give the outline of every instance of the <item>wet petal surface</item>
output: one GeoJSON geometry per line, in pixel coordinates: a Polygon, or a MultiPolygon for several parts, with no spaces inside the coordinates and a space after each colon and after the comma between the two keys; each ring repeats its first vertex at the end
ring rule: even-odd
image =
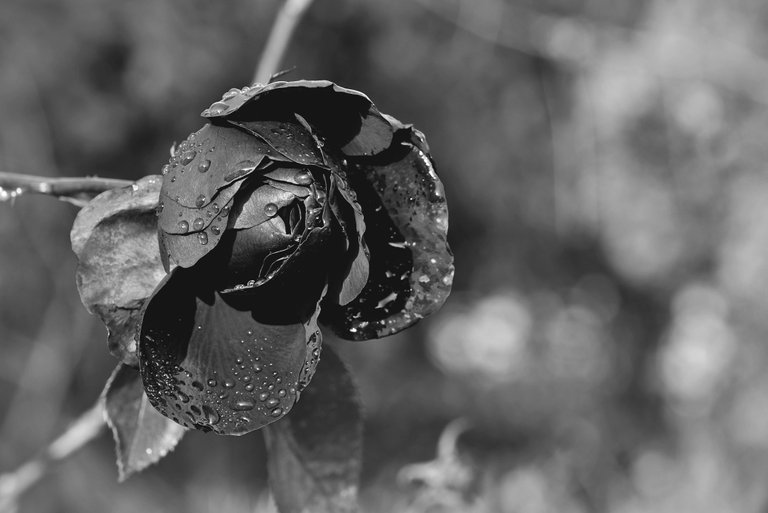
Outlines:
{"type": "Polygon", "coordinates": [[[312,348],[320,344],[316,321],[319,312],[317,305],[323,292],[325,276],[314,267],[308,276],[291,275],[276,283],[266,285],[247,295],[221,295],[194,270],[177,268],[163,283],[147,305],[142,322],[139,349],[143,382],[150,402],[162,413],[182,425],[224,434],[243,434],[259,428],[283,416],[292,408],[300,390],[308,381],[304,368],[311,366],[312,348]]]}
{"type": "Polygon", "coordinates": [[[409,127],[404,127],[397,134],[392,148],[372,159],[350,159],[349,180],[363,209],[369,236],[366,237],[371,256],[369,281],[360,296],[346,306],[341,307],[326,303],[323,313],[323,322],[331,326],[343,338],[359,340],[381,337],[395,333],[411,325],[440,307],[450,292],[453,276],[453,258],[447,243],[448,215],[442,184],[437,176],[422,135],[409,127]]]}
{"type": "Polygon", "coordinates": [[[319,80],[315,81],[302,80],[286,82],[280,81],[242,91],[214,104],[202,114],[211,119],[223,118],[235,121],[280,120],[287,119],[288,114],[298,114],[310,124],[323,139],[333,146],[347,151],[349,155],[370,155],[390,146],[393,130],[387,119],[378,112],[366,95],[357,91],[341,87],[328,81],[319,80]]]}

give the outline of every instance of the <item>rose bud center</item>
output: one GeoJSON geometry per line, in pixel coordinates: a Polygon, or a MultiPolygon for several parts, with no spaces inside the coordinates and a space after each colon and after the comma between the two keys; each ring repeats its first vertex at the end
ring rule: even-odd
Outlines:
{"type": "Polygon", "coordinates": [[[322,214],[326,204],[326,187],[323,176],[317,181],[310,170],[304,168],[275,168],[261,176],[253,177],[246,182],[236,196],[229,219],[229,224],[217,248],[202,261],[213,279],[218,290],[245,289],[263,282],[276,272],[297,250],[311,230],[323,227],[325,222],[322,214]]]}

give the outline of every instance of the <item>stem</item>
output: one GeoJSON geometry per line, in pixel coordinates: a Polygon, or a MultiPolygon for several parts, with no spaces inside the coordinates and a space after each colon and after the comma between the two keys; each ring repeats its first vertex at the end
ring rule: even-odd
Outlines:
{"type": "Polygon", "coordinates": [[[73,423],[39,455],[23,464],[14,471],[0,475],[0,512],[12,511],[20,496],[43,477],[50,468],[52,464],[63,460],[97,437],[105,425],[103,403],[99,400],[95,405],[85,412],[73,423]]]}
{"type": "Polygon", "coordinates": [[[312,0],[286,0],[278,13],[255,73],[253,82],[266,84],[277,71],[295,29],[312,0]]]}
{"type": "Polygon", "coordinates": [[[133,184],[133,182],[128,180],[102,178],[96,177],[73,177],[59,178],[45,177],[14,173],[0,172],[0,201],[12,200],[25,193],[33,193],[54,196],[61,200],[70,202],[78,206],[83,206],[94,196],[104,191],[133,184]]]}

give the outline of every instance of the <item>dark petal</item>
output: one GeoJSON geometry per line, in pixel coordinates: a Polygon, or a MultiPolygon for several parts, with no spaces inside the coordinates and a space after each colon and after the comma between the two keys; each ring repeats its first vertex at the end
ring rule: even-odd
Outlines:
{"type": "Polygon", "coordinates": [[[362,115],[362,124],[358,135],[347,144],[341,148],[342,153],[349,157],[360,156],[370,156],[380,153],[390,147],[393,137],[394,130],[390,124],[378,110],[372,105],[367,113],[362,115]]]}
{"type": "Polygon", "coordinates": [[[334,215],[346,237],[348,246],[346,258],[342,262],[339,278],[335,281],[339,283],[338,291],[334,288],[329,296],[329,300],[336,298],[336,302],[341,305],[346,305],[358,296],[364,288],[368,280],[369,272],[369,251],[364,237],[366,230],[364,215],[355,193],[349,186],[343,174],[335,173],[331,178],[332,185],[329,200],[334,215]]]}
{"type": "Polygon", "coordinates": [[[155,213],[158,203],[161,181],[159,176],[148,176],[129,186],[107,191],[96,197],[78,213],[71,232],[72,247],[78,259],[77,286],[83,303],[90,312],[98,315],[108,328],[110,351],[123,362],[132,365],[138,365],[134,337],[143,301],[150,296],[165,274],[161,261],[157,240],[157,225],[155,213]]]}
{"type": "Polygon", "coordinates": [[[237,229],[250,228],[275,218],[279,209],[289,205],[297,199],[294,194],[271,186],[271,185],[258,183],[253,186],[243,190],[236,200],[230,219],[229,227],[237,229]]]}
{"type": "Polygon", "coordinates": [[[280,161],[286,160],[262,140],[236,127],[229,125],[222,126],[208,124],[179,145],[174,156],[170,159],[167,172],[164,176],[162,194],[183,206],[200,209],[212,202],[219,190],[242,178],[256,169],[265,157],[280,161]]]}
{"type": "MultiPolygon", "coordinates": [[[[159,240],[161,257],[167,271],[170,267],[171,261],[179,266],[187,268],[194,265],[216,247],[226,230],[235,197],[229,197],[228,201],[222,205],[215,201],[206,208],[196,211],[189,210],[191,214],[188,221],[177,216],[176,219],[183,219],[177,223],[186,223],[182,226],[189,225],[189,231],[184,234],[175,234],[166,232],[160,227],[157,234],[159,240]],[[199,230],[194,228],[199,225],[201,221],[204,227],[199,230]]],[[[226,188],[219,194],[222,196],[233,188],[226,188]]],[[[166,199],[166,207],[172,203],[166,199]]]]}
{"type": "Polygon", "coordinates": [[[332,146],[346,150],[348,155],[370,155],[390,146],[393,135],[393,130],[386,118],[377,111],[368,97],[361,92],[341,87],[328,81],[278,81],[240,94],[225,101],[216,110],[216,114],[209,110],[209,119],[224,118],[234,121],[283,120],[293,119],[293,115],[297,114],[313,127],[318,135],[332,146]]]}
{"type": "Polygon", "coordinates": [[[234,125],[240,127],[263,140],[277,152],[294,162],[301,165],[311,165],[321,167],[325,166],[323,156],[311,134],[302,126],[296,122],[260,120],[258,121],[230,121],[234,125]]]}
{"type": "Polygon", "coordinates": [[[317,335],[318,304],[324,290],[325,276],[317,267],[309,265],[307,274],[287,277],[245,296],[222,295],[214,291],[205,273],[196,269],[176,268],[158,288],[145,308],[140,334],[139,349],[142,377],[149,401],[164,415],[185,426],[225,434],[245,434],[280,418],[292,408],[301,389],[302,370],[308,361],[307,347],[317,335]]]}
{"type": "Polygon", "coordinates": [[[311,386],[304,391],[301,399],[289,416],[265,429],[270,487],[280,511],[285,512],[313,511],[319,513],[351,512],[357,510],[357,491],[361,467],[362,437],[362,418],[360,401],[351,375],[344,365],[330,348],[326,348],[311,386]]]}
{"type": "MultiPolygon", "coordinates": [[[[319,266],[325,274],[328,266],[333,259],[330,255],[337,255],[341,249],[341,241],[338,234],[332,230],[332,225],[328,223],[305,231],[297,244],[281,248],[276,244],[268,249],[268,254],[264,255],[265,245],[261,247],[257,241],[251,245],[252,250],[248,250],[244,243],[233,251],[233,258],[229,269],[236,269],[238,273],[228,279],[230,286],[221,291],[243,293],[262,286],[266,283],[282,276],[308,276],[309,270],[319,266]]],[[[250,230],[257,230],[258,226],[250,230]]]]}
{"type": "Polygon", "coordinates": [[[369,281],[359,297],[344,307],[328,304],[323,311],[323,322],[331,326],[343,338],[359,340],[381,337],[398,332],[438,309],[449,294],[453,277],[453,258],[447,243],[448,213],[442,185],[436,174],[422,134],[408,126],[398,131],[393,147],[375,158],[350,159],[349,182],[363,208],[367,227],[366,238],[371,255],[369,281]]]}
{"type": "Polygon", "coordinates": [[[150,405],[143,388],[139,371],[121,363],[110,376],[102,396],[105,418],[113,434],[117,448],[117,461],[120,481],[124,480],[134,473],[139,472],[158,461],[173,450],[187,430],[162,415],[150,405]]]}

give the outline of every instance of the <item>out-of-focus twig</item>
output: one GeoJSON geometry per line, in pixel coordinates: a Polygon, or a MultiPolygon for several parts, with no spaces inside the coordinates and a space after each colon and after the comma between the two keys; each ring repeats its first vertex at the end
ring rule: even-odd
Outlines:
{"type": "Polygon", "coordinates": [[[20,496],[43,477],[53,464],[63,460],[97,437],[105,426],[103,411],[103,403],[99,400],[94,406],[85,412],[61,435],[57,438],[39,455],[23,464],[13,471],[0,475],[0,513],[8,512],[13,510],[20,496]]]}
{"type": "Polygon", "coordinates": [[[258,64],[253,81],[255,83],[267,83],[273,75],[275,75],[295,29],[312,0],[286,0],[279,11],[258,64]]]}
{"type": "Polygon", "coordinates": [[[14,173],[0,172],[0,201],[9,201],[27,193],[50,195],[79,206],[85,205],[89,199],[98,194],[107,190],[132,184],[129,180],[94,177],[67,177],[57,178],[36,176],[14,173]]]}

